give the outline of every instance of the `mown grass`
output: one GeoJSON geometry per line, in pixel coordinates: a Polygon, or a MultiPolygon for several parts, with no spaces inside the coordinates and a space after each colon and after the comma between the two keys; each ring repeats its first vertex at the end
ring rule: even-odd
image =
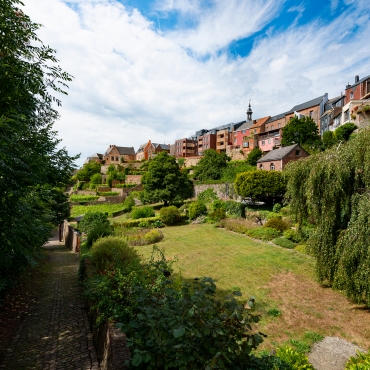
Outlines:
{"type": "MultiPolygon", "coordinates": [[[[203,276],[210,276],[217,281],[217,285],[221,295],[236,289],[241,291],[244,299],[254,296],[257,301],[259,309],[263,312],[271,308],[273,303],[267,296],[269,290],[267,286],[273,275],[289,271],[307,277],[313,278],[313,270],[314,264],[313,259],[305,255],[292,251],[283,249],[270,244],[255,241],[242,235],[216,228],[212,225],[203,224],[172,227],[167,227],[163,230],[165,238],[158,246],[165,248],[165,256],[170,259],[178,259],[174,269],[177,273],[181,271],[182,277],[186,279],[192,279],[203,276]]],[[[152,247],[138,247],[144,257],[149,257],[152,247]]]]}

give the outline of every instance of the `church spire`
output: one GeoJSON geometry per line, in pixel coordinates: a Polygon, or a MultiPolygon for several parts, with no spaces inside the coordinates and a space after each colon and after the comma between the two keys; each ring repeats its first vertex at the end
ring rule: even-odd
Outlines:
{"type": "Polygon", "coordinates": [[[252,121],[252,112],[253,114],[251,107],[251,99],[249,99],[249,106],[247,112],[246,111],[247,117],[247,121],[252,121]]]}

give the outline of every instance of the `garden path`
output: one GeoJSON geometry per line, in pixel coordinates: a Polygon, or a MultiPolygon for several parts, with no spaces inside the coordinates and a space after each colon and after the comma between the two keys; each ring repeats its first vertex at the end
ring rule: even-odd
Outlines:
{"type": "Polygon", "coordinates": [[[77,273],[79,261],[78,256],[66,248],[63,243],[58,242],[57,234],[44,246],[49,264],[43,277],[31,282],[35,291],[37,290],[37,297],[29,310],[24,313],[20,321],[13,337],[9,342],[4,355],[0,360],[0,369],[6,369],[21,370],[25,369],[60,370],[64,369],[93,370],[99,370],[99,365],[93,343],[89,324],[77,278],[77,273]]]}

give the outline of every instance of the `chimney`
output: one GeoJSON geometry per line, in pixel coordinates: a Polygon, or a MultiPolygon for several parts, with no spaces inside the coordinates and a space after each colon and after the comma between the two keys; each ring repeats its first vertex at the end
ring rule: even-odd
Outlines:
{"type": "Polygon", "coordinates": [[[359,77],[357,74],[355,77],[355,83],[358,83],[359,81],[359,77]]]}

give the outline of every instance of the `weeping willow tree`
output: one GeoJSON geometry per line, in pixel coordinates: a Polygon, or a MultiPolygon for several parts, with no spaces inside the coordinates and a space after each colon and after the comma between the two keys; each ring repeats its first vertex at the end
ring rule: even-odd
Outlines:
{"type": "Polygon", "coordinates": [[[314,221],[317,226],[316,231],[308,242],[307,247],[316,258],[316,273],[319,281],[344,291],[348,297],[357,302],[366,302],[370,307],[370,145],[370,129],[364,129],[358,135],[348,142],[319,154],[313,155],[306,159],[291,163],[286,169],[288,176],[287,195],[291,200],[291,207],[300,226],[310,219],[314,221]]]}

